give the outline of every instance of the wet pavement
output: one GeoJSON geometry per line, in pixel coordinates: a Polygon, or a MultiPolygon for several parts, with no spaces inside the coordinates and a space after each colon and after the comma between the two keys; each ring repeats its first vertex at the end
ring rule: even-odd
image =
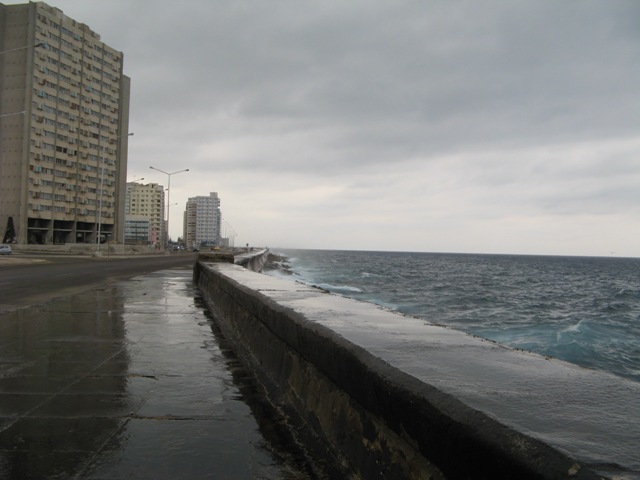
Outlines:
{"type": "Polygon", "coordinates": [[[109,479],[132,478],[300,479],[315,478],[305,453],[291,444],[276,415],[262,399],[252,377],[236,359],[210,317],[197,290],[191,285],[191,269],[172,269],[137,277],[37,306],[0,315],[0,478],[76,478],[109,479]]]}

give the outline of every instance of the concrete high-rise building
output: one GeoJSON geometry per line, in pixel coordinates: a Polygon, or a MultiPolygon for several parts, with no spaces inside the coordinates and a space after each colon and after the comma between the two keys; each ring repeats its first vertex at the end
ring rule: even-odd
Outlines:
{"type": "MultiPolygon", "coordinates": [[[[140,219],[145,218],[149,220],[149,229],[148,242],[152,244],[164,245],[165,232],[164,209],[164,187],[156,183],[142,184],[134,182],[127,182],[126,187],[125,210],[125,223],[129,218],[138,226],[140,219]]],[[[140,240],[140,233],[135,233],[136,240],[140,240]]],[[[131,232],[133,227],[128,230],[131,232]]]]}
{"type": "Polygon", "coordinates": [[[184,241],[187,247],[191,248],[206,245],[212,246],[219,245],[220,239],[221,218],[220,201],[217,192],[211,192],[209,196],[201,196],[193,197],[188,199],[184,216],[184,241]]]}
{"type": "Polygon", "coordinates": [[[86,26],[64,15],[62,11],[41,2],[15,5],[0,5],[0,230],[4,241],[42,244],[95,243],[113,240],[123,242],[129,111],[130,79],[123,74],[123,54],[102,42],[99,35],[86,26]]]}

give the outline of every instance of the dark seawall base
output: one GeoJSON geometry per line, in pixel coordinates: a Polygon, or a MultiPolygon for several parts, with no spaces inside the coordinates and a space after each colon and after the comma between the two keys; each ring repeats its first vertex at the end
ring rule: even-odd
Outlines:
{"type": "MultiPolygon", "coordinates": [[[[278,297],[290,299],[300,298],[316,312],[325,309],[329,322],[343,315],[325,300],[333,297],[306,286],[258,274],[227,263],[210,263],[213,259],[201,258],[194,268],[194,279],[202,291],[225,336],[234,344],[237,354],[249,365],[263,385],[269,400],[289,418],[291,429],[298,440],[310,446],[326,459],[326,471],[333,471],[332,477],[372,479],[412,478],[421,479],[515,478],[522,479],[591,479],[602,478],[582,462],[545,443],[506,426],[490,416],[465,404],[457,398],[400,370],[324,325],[309,319],[304,309],[293,309],[278,302],[278,297]]],[[[371,306],[367,306],[363,313],[369,313],[371,306]]],[[[385,310],[384,315],[397,316],[385,310]]]]}

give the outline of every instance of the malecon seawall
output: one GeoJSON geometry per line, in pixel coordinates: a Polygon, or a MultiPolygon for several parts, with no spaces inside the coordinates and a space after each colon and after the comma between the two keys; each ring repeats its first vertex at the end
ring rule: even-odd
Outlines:
{"type": "MultiPolygon", "coordinates": [[[[233,264],[234,257],[201,255],[194,268],[194,278],[203,293],[223,333],[235,346],[236,353],[250,366],[262,384],[271,403],[286,415],[296,438],[332,460],[342,478],[381,479],[471,479],[554,479],[639,478],[640,467],[637,451],[637,426],[640,419],[639,384],[508,348],[452,330],[296,283],[267,276],[233,264]]],[[[267,252],[255,252],[253,256],[263,256],[267,252]]]]}
{"type": "Polygon", "coordinates": [[[233,262],[234,263],[254,272],[260,272],[266,263],[268,259],[268,249],[261,249],[257,250],[251,249],[244,253],[234,255],[233,262]]]}

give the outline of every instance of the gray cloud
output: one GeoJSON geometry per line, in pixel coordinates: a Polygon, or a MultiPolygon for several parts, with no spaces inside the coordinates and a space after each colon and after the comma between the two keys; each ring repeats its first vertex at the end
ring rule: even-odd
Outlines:
{"type": "Polygon", "coordinates": [[[75,0],[50,2],[101,34],[103,40],[125,53],[125,71],[133,80],[131,128],[137,133],[130,143],[130,173],[149,178],[148,164],[168,169],[188,166],[194,173],[172,182],[172,199],[184,203],[189,196],[220,191],[224,213],[245,242],[304,247],[442,250],[584,254],[640,254],[638,247],[622,239],[614,249],[593,232],[608,227],[615,238],[640,233],[636,187],[640,171],[637,155],[640,138],[640,4],[634,0],[590,1],[391,1],[319,2],[280,0],[270,2],[75,0]],[[547,237],[541,232],[564,232],[562,238],[547,237]]]}

